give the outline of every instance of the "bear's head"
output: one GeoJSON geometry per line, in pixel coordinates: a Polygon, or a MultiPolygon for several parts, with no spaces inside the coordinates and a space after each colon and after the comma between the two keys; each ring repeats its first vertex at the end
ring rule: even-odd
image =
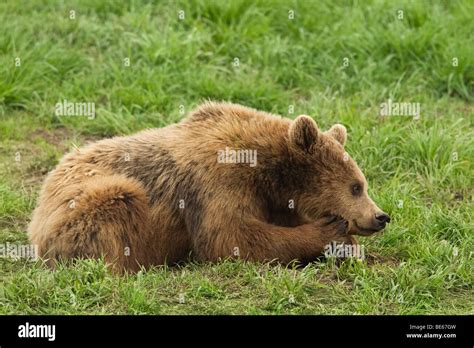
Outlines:
{"type": "Polygon", "coordinates": [[[292,158],[297,164],[299,180],[301,184],[296,193],[298,201],[297,206],[298,212],[308,220],[314,220],[327,215],[338,215],[349,221],[349,234],[368,235],[383,229],[390,220],[389,216],[380,209],[368,195],[368,187],[366,179],[356,163],[344,150],[347,134],[344,126],[337,124],[324,133],[319,130],[315,121],[308,116],[300,115],[290,124],[288,137],[290,142],[289,147],[292,158]]]}

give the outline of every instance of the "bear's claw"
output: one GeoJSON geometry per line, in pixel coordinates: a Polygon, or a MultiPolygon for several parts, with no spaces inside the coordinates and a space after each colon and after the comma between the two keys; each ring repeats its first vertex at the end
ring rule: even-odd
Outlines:
{"type": "Polygon", "coordinates": [[[324,222],[323,225],[324,227],[329,229],[337,233],[335,234],[343,235],[347,234],[349,229],[349,222],[342,217],[338,215],[331,215],[324,218],[323,217],[324,222]]]}

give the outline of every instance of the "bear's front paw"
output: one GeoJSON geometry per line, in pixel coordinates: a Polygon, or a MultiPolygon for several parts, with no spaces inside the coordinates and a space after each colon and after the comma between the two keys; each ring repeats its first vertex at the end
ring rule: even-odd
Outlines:
{"type": "Polygon", "coordinates": [[[338,236],[333,240],[340,243],[344,243],[346,245],[358,245],[358,242],[356,238],[352,235],[347,234],[347,235],[338,236]]]}
{"type": "Polygon", "coordinates": [[[329,237],[333,237],[344,236],[348,235],[349,228],[349,224],[347,220],[346,220],[340,216],[334,215],[324,217],[316,222],[319,226],[324,234],[329,237]]]}

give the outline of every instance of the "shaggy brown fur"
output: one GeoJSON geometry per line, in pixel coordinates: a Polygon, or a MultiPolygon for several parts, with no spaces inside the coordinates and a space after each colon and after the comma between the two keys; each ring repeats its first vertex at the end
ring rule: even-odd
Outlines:
{"type": "Polygon", "coordinates": [[[29,230],[30,241],[38,246],[41,257],[52,260],[103,256],[118,269],[136,270],[141,266],[180,262],[192,255],[195,259],[216,261],[221,258],[234,257],[263,261],[276,259],[285,263],[295,260],[309,261],[321,256],[325,245],[334,240],[346,243],[355,243],[354,233],[365,234],[375,230],[373,218],[379,210],[368,196],[365,178],[353,160],[345,154],[343,147],[346,137],[346,129],[338,124],[323,134],[309,116],[300,116],[294,121],[238,105],[223,103],[206,103],[195,110],[181,123],[158,129],[145,130],[135,135],[102,140],[66,155],[46,179],[29,230]],[[251,166],[247,163],[217,163],[218,152],[227,148],[257,150],[257,166],[251,166]],[[355,182],[362,187],[358,195],[351,191],[355,182]]]}

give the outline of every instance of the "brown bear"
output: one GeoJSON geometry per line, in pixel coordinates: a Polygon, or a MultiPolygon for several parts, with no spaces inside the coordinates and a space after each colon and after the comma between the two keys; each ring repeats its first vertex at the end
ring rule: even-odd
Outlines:
{"type": "Polygon", "coordinates": [[[40,256],[54,265],[54,260],[66,260],[81,257],[97,258],[102,256],[117,269],[136,271],[142,266],[172,264],[189,259],[213,261],[228,257],[238,257],[248,260],[289,262],[293,260],[308,262],[321,256],[326,245],[331,242],[356,243],[353,234],[368,235],[384,228],[391,218],[380,210],[367,194],[367,181],[352,158],[345,153],[346,129],[341,125],[335,125],[325,132],[321,132],[312,118],[302,115],[292,120],[235,104],[207,102],[193,111],[182,122],[159,129],[145,130],[135,135],[102,140],[69,153],[46,178],[29,230],[30,241],[38,247],[40,256]]]}

